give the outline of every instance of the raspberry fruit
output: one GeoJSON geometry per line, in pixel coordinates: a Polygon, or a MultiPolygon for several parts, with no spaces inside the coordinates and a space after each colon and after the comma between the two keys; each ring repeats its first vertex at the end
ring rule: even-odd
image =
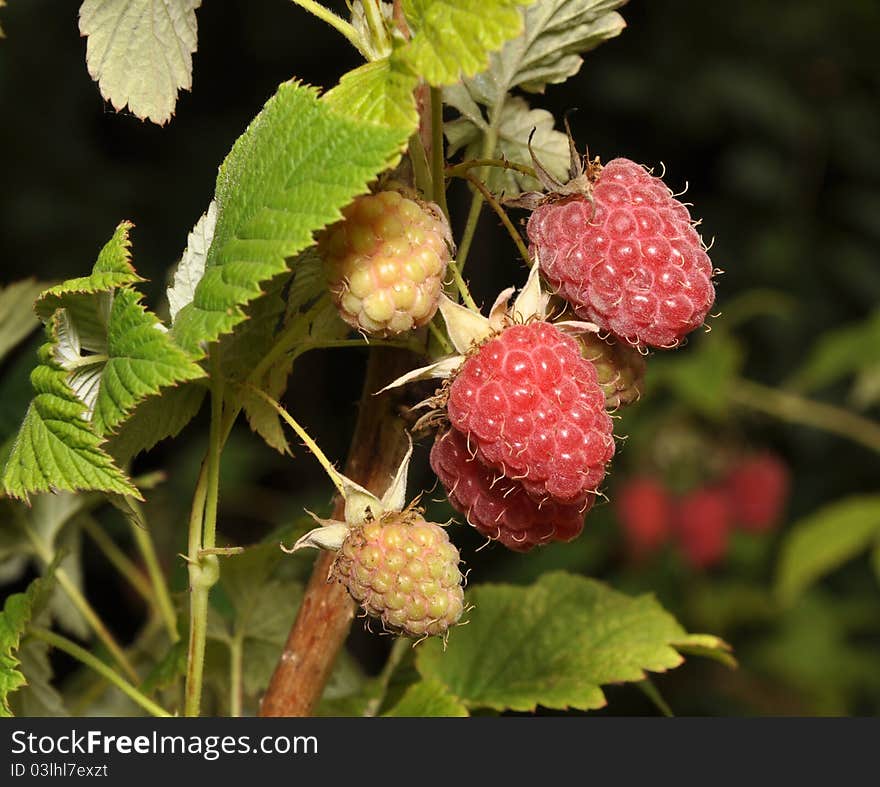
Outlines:
{"type": "Polygon", "coordinates": [[[583,319],[589,320],[633,344],[665,348],[676,347],[687,333],[702,325],[714,299],[713,268],[686,206],[676,199],[662,181],[631,160],[617,158],[601,168],[597,163],[562,191],[557,199],[552,195],[532,212],[527,227],[531,253],[538,261],[547,280],[583,319]],[[579,180],[586,184],[579,191],[571,187],[579,180]]]}
{"type": "Polygon", "coordinates": [[[727,477],[726,484],[732,509],[737,523],[745,530],[752,532],[766,532],[779,522],[787,499],[790,485],[789,472],[783,461],[769,452],[745,458],[733,468],[727,477]]]}
{"type": "Polygon", "coordinates": [[[355,328],[377,336],[390,336],[426,325],[436,312],[443,279],[450,256],[451,238],[447,222],[440,211],[429,204],[416,202],[395,191],[384,191],[376,194],[357,197],[343,212],[344,218],[322,233],[318,241],[318,252],[323,260],[331,294],[342,318],[355,328]]]}
{"type": "Polygon", "coordinates": [[[443,634],[460,619],[463,612],[463,579],[459,566],[459,553],[442,526],[426,521],[414,508],[401,512],[390,512],[381,518],[351,528],[334,561],[332,575],[344,584],[354,599],[361,604],[368,614],[379,618],[387,629],[415,637],[443,634]]]}
{"type": "Polygon", "coordinates": [[[728,538],[732,523],[732,512],[724,488],[714,486],[697,489],[683,496],[678,502],[673,523],[673,527],[687,561],[696,568],[709,568],[719,563],[723,558],[727,550],[728,538]]]}
{"type": "Polygon", "coordinates": [[[625,343],[611,339],[604,340],[594,333],[583,333],[577,337],[583,356],[595,366],[599,383],[605,395],[606,408],[614,411],[639,399],[643,388],[646,369],[645,357],[635,348],[625,343]]]}
{"type": "Polygon", "coordinates": [[[577,342],[547,322],[539,321],[507,327],[471,352],[457,371],[448,389],[447,413],[451,425],[464,435],[483,463],[509,479],[519,481],[529,495],[540,502],[548,497],[561,503],[578,503],[597,490],[615,450],[611,419],[605,410],[605,396],[598,382],[595,367],[581,356],[577,342]]]}
{"type": "Polygon", "coordinates": [[[629,550],[639,560],[658,550],[670,538],[673,512],[673,502],[665,487],[659,480],[649,477],[631,478],[619,488],[614,504],[616,514],[624,533],[629,550]]]}
{"type": "Polygon", "coordinates": [[[446,490],[449,501],[455,509],[466,516],[468,523],[475,527],[479,533],[515,551],[526,552],[537,546],[554,541],[571,541],[582,532],[585,513],[594,503],[594,495],[588,495],[582,503],[562,504],[549,500],[541,505],[527,495],[520,483],[503,477],[496,478],[495,472],[469,453],[466,438],[454,428],[435,439],[430,455],[431,467],[446,490]]]}

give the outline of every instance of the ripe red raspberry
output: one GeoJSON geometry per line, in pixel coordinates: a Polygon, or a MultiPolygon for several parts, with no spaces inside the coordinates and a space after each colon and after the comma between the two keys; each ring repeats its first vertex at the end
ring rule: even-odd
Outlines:
{"type": "Polygon", "coordinates": [[[483,535],[515,551],[526,552],[537,546],[555,541],[571,541],[582,532],[585,514],[595,500],[591,494],[581,502],[564,505],[548,499],[542,506],[526,494],[519,482],[501,477],[468,452],[466,437],[453,428],[436,438],[430,454],[430,464],[444,487],[451,505],[466,517],[467,521],[483,535]]]}
{"type": "Polygon", "coordinates": [[[443,634],[460,619],[463,611],[463,578],[459,568],[459,552],[450,541],[444,528],[426,521],[416,510],[390,512],[383,517],[352,528],[342,545],[333,564],[332,575],[346,586],[352,596],[368,614],[380,618],[387,629],[415,637],[443,634]]]}
{"type": "Polygon", "coordinates": [[[696,568],[709,568],[719,563],[726,553],[732,521],[732,513],[725,490],[720,487],[706,487],[697,489],[685,495],[678,501],[673,522],[673,527],[687,562],[696,568]]]}
{"type": "Polygon", "coordinates": [[[549,323],[538,321],[522,325],[511,325],[478,347],[461,365],[450,385],[447,406],[450,423],[465,436],[483,462],[509,479],[519,481],[531,497],[539,501],[549,497],[561,503],[577,503],[598,489],[615,449],[610,418],[605,410],[605,398],[597,380],[595,367],[581,356],[576,342],[549,323]]]}
{"type": "Polygon", "coordinates": [[[595,366],[599,383],[605,395],[607,409],[616,410],[639,399],[643,390],[646,367],[645,358],[637,349],[626,343],[610,339],[604,340],[594,333],[583,333],[577,337],[582,349],[582,355],[595,366]]]}
{"type": "Polygon", "coordinates": [[[744,459],[732,469],[727,478],[726,485],[735,520],[744,530],[755,532],[766,532],[779,522],[788,496],[790,481],[788,467],[776,456],[768,452],[744,459]]]}
{"type": "Polygon", "coordinates": [[[450,256],[448,225],[440,211],[407,198],[395,191],[384,191],[377,194],[359,197],[343,210],[344,219],[322,233],[318,241],[318,252],[324,261],[331,294],[342,318],[355,328],[377,336],[393,335],[426,325],[436,312],[443,279],[450,256]]]}
{"type": "Polygon", "coordinates": [[[676,346],[687,333],[702,325],[715,297],[712,265],[686,207],[674,197],[664,183],[630,160],[616,158],[603,167],[592,166],[586,193],[549,200],[532,211],[527,227],[532,256],[536,256],[547,281],[572,305],[578,315],[632,343],[664,348],[676,346]]]}
{"type": "Polygon", "coordinates": [[[673,513],[673,502],[665,487],[659,480],[649,477],[631,478],[619,487],[614,503],[614,508],[626,538],[628,548],[634,557],[638,559],[643,558],[654,552],[670,539],[673,513]]]}

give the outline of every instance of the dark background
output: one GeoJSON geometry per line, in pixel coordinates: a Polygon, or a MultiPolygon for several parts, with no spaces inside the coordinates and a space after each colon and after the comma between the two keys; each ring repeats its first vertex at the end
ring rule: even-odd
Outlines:
{"type": "MultiPolygon", "coordinates": [[[[711,258],[725,272],[717,284],[719,310],[746,290],[765,288],[783,294],[786,310],[751,321],[739,332],[750,349],[747,370],[751,378],[775,385],[797,368],[821,334],[867,316],[877,305],[880,288],[880,130],[880,4],[873,0],[792,0],[713,3],[690,0],[635,0],[621,9],[629,28],[588,56],[581,74],[533,101],[557,114],[577,106],[571,122],[579,144],[605,160],[622,155],[651,166],[664,165],[673,190],[685,186],[706,239],[715,238],[711,258]]],[[[337,34],[287,1],[206,2],[198,12],[199,49],[194,58],[193,92],[182,94],[173,121],[163,129],[108,107],[86,71],[75,0],[13,0],[0,13],[6,37],[0,50],[0,284],[30,275],[56,280],[84,274],[121,218],[133,220],[134,265],[148,279],[148,301],[160,311],[167,269],[180,257],[188,231],[212,198],[217,165],[280,81],[293,77],[329,88],[359,57],[337,34]]],[[[240,427],[225,455],[221,527],[231,542],[247,543],[307,505],[325,506],[328,485],[304,451],[297,451],[297,462],[279,458],[240,427]]],[[[796,477],[792,519],[844,494],[875,490],[878,464],[873,453],[821,433],[760,420],[747,426],[756,441],[784,455],[796,477]]],[[[298,364],[286,402],[331,456],[341,460],[347,448],[363,367],[364,353],[349,350],[309,354],[298,364]]],[[[490,550],[473,560],[485,565],[485,578],[526,579],[557,563],[611,576],[617,564],[607,559],[607,513],[598,512],[596,527],[574,558],[552,549],[536,560],[490,550]]],[[[200,420],[176,442],[141,460],[136,470],[167,466],[170,480],[157,495],[157,509],[185,513],[207,436],[200,420]]],[[[511,245],[486,213],[467,267],[477,301],[491,301],[497,291],[524,278],[511,245]]],[[[692,712],[755,711],[755,704],[710,705],[686,699],[692,712]]],[[[123,630],[131,623],[126,611],[104,599],[105,613],[123,630]]],[[[455,191],[451,205],[458,230],[467,210],[466,193],[455,191]]],[[[169,558],[184,543],[182,530],[164,534],[169,558]]],[[[369,665],[379,656],[362,641],[357,646],[369,665]]],[[[842,581],[864,589],[866,570],[842,581]]],[[[855,701],[849,711],[874,712],[876,706],[855,701]]],[[[111,582],[95,564],[92,583],[111,582]]],[[[843,401],[844,388],[824,392],[829,399],[843,401]]],[[[465,532],[462,544],[480,543],[465,532]]],[[[631,460],[623,454],[617,473],[631,460]]],[[[812,710],[795,702],[795,713],[812,710]]]]}

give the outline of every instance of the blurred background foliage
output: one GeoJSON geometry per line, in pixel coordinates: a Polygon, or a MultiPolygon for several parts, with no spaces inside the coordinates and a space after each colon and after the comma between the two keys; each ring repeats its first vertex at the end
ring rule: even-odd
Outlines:
{"type": "MultiPolygon", "coordinates": [[[[697,336],[682,353],[649,361],[648,395],[618,422],[619,450],[607,488],[608,497],[658,449],[683,441],[697,466],[726,444],[772,449],[790,466],[793,488],[784,528],[768,536],[737,535],[724,564],[706,573],[689,569],[670,551],[644,564],[627,561],[611,503],[595,508],[580,539],[523,556],[481,546],[473,532],[459,527],[456,538],[479,581],[529,582],[545,570],[561,567],[599,577],[628,591],[653,591],[688,628],[721,634],[734,644],[741,667],[734,672],[712,662],[692,664],[655,681],[674,711],[681,714],[876,714],[880,709],[880,547],[844,550],[836,569],[811,588],[783,599],[776,590],[779,555],[792,524],[840,499],[877,492],[878,452],[825,430],[770,417],[759,402],[742,400],[739,377],[876,418],[880,395],[880,72],[877,67],[880,5],[873,0],[786,0],[729,4],[634,0],[622,9],[629,26],[622,35],[588,56],[581,74],[534,101],[559,117],[570,108],[576,141],[605,160],[622,155],[666,171],[667,182],[694,204],[720,276],[713,333],[697,336]]],[[[77,33],[77,0],[12,0],[1,16],[6,38],[0,44],[0,285],[28,276],[55,281],[84,273],[120,219],[134,221],[134,263],[148,283],[149,300],[160,310],[167,273],[185,245],[186,233],[211,199],[217,165],[278,83],[293,76],[327,87],[358,60],[335,33],[284,0],[207,3],[200,9],[193,92],[183,94],[171,125],[160,129],[105,106],[84,65],[85,42],[77,33]]],[[[304,449],[292,460],[275,455],[241,424],[224,452],[220,526],[227,542],[249,544],[299,519],[303,507],[327,512],[331,488],[304,449]]],[[[345,458],[365,362],[362,350],[336,350],[306,355],[297,365],[286,404],[333,458],[345,458]]],[[[135,475],[161,468],[167,475],[151,494],[146,513],[178,593],[187,587],[182,565],[186,515],[208,432],[199,418],[176,440],[137,460],[135,475]]],[[[525,280],[514,249],[491,215],[484,212],[468,272],[477,301],[491,301],[498,289],[525,280]]],[[[124,640],[140,628],[142,608],[95,549],[81,555],[87,592],[124,640]]],[[[0,370],[0,443],[14,431],[30,395],[26,377],[37,343],[31,340],[6,357],[0,370]]],[[[354,627],[350,670],[377,671],[388,644],[354,627]]],[[[610,690],[608,714],[656,712],[641,693],[625,687],[610,690]]],[[[118,512],[104,508],[86,515],[98,517],[129,552],[130,533],[118,512]]],[[[466,214],[468,193],[456,183],[450,206],[459,228],[466,214]]],[[[431,487],[424,445],[412,481],[431,487]]],[[[274,628],[270,640],[282,639],[296,601],[292,596],[290,614],[274,628]]],[[[445,503],[430,504],[437,522],[452,515],[445,503]]],[[[30,575],[19,575],[3,592],[21,589],[30,575]]],[[[332,691],[345,697],[344,669],[332,691]]],[[[308,561],[298,561],[291,574],[307,575],[308,561]]]]}

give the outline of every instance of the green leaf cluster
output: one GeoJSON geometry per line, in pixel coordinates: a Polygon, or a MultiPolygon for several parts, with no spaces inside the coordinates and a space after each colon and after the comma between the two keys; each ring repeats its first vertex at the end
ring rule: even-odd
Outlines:
{"type": "Polygon", "coordinates": [[[423,681],[412,686],[389,713],[393,715],[458,715],[479,709],[533,711],[538,708],[591,710],[606,704],[602,685],[642,681],[649,672],[664,672],[683,664],[682,652],[707,655],[732,663],[726,644],[714,636],[690,634],[650,596],[628,597],[597,581],[562,572],[550,572],[528,587],[499,584],[477,585],[468,597],[472,605],[468,625],[452,630],[447,648],[438,640],[427,641],[418,647],[416,665],[423,681]]]}
{"type": "Polygon", "coordinates": [[[141,304],[141,296],[132,286],[140,280],[130,263],[129,223],[124,221],[101,251],[90,276],[70,280],[42,292],[34,307],[46,324],[46,342],[39,351],[39,364],[30,375],[34,395],[11,449],[3,475],[3,486],[9,495],[26,499],[33,493],[62,490],[73,491],[92,490],[141,497],[139,492],[116,464],[103,443],[143,400],[169,387],[204,376],[204,372],[173,340],[160,321],[141,304]]]}

